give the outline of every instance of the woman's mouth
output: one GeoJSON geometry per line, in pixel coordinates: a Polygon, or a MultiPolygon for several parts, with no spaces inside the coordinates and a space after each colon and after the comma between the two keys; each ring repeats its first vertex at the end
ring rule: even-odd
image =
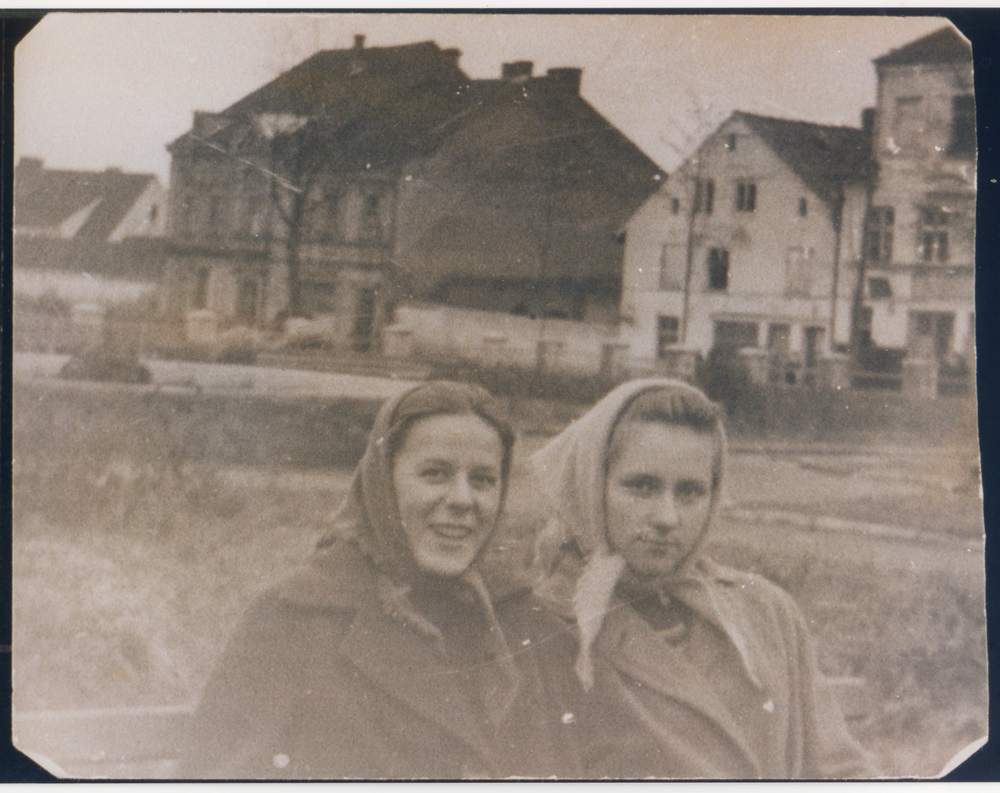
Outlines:
{"type": "Polygon", "coordinates": [[[434,533],[443,538],[450,540],[463,540],[468,538],[474,534],[475,527],[456,524],[435,524],[430,527],[434,533]]]}

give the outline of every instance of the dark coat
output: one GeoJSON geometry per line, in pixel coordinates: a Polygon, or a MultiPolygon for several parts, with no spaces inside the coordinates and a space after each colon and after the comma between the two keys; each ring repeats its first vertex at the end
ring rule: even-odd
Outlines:
{"type": "Polygon", "coordinates": [[[377,594],[375,569],[348,544],[318,556],[300,573],[260,599],[244,619],[207,685],[181,772],[181,778],[322,779],[564,777],[578,776],[574,717],[559,706],[572,695],[562,688],[573,683],[559,664],[539,663],[535,647],[566,654],[561,644],[572,641],[562,622],[541,609],[524,591],[496,603],[496,613],[519,670],[520,686],[514,705],[500,726],[491,723],[462,686],[456,685],[454,672],[429,637],[391,615],[377,594]]]}

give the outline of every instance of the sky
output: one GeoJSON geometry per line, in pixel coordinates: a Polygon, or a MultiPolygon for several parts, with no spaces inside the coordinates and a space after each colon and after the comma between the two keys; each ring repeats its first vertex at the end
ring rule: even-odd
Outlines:
{"type": "Polygon", "coordinates": [[[537,14],[243,13],[117,13],[54,13],[44,17],[15,50],[15,156],[42,157],[48,167],[98,170],[111,167],[158,174],[166,185],[170,163],[165,146],[191,128],[194,110],[220,111],[319,50],[351,47],[355,33],[366,35],[366,46],[387,46],[428,40],[463,51],[459,64],[472,78],[499,77],[502,62],[531,60],[538,75],[555,66],[583,67],[581,94],[665,170],[673,171],[700,140],[734,110],[830,124],[859,126],[861,110],[875,103],[875,71],[870,60],[951,23],[928,16],[818,16],[537,14]]]}

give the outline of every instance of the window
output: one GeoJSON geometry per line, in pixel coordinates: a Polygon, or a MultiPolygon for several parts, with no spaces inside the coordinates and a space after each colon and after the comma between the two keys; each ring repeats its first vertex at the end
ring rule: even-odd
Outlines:
{"type": "Polygon", "coordinates": [[[201,268],[196,272],[194,290],[192,297],[192,307],[195,309],[204,309],[208,306],[209,272],[208,268],[201,268]]]}
{"type": "Polygon", "coordinates": [[[360,234],[360,238],[364,240],[380,240],[382,236],[382,229],[380,213],[380,196],[372,194],[365,197],[361,217],[360,234]]]}
{"type": "Polygon", "coordinates": [[[155,204],[150,207],[149,212],[148,218],[150,223],[155,223],[158,217],[158,213],[159,207],[155,204]]]}
{"type": "Polygon", "coordinates": [[[667,352],[671,346],[676,344],[679,340],[679,319],[675,316],[659,316],[657,327],[657,357],[660,358],[666,357],[667,352]]]}
{"type": "Polygon", "coordinates": [[[912,151],[921,147],[922,140],[924,133],[924,112],[922,98],[918,96],[896,97],[894,120],[892,126],[892,143],[901,151],[912,151]]]}
{"type": "Polygon", "coordinates": [[[208,208],[207,227],[204,232],[212,236],[222,236],[226,230],[221,227],[224,221],[224,207],[223,198],[218,195],[212,195],[208,200],[208,208]]]}
{"type": "Polygon", "coordinates": [[[737,136],[734,134],[729,134],[725,144],[725,148],[733,152],[736,148],[737,142],[737,136]]]}
{"type": "Polygon", "coordinates": [[[695,183],[694,212],[703,212],[706,214],[712,214],[714,205],[714,181],[710,179],[706,180],[696,179],[695,183]]]}
{"type": "Polygon", "coordinates": [[[976,113],[974,95],[957,95],[952,98],[952,129],[951,138],[948,149],[948,155],[957,157],[974,157],[976,146],[976,113]]]}
{"type": "Polygon", "coordinates": [[[920,213],[920,242],[918,250],[919,258],[925,262],[947,262],[949,258],[948,237],[948,227],[951,214],[946,210],[939,207],[922,207],[920,213]]]}
{"type": "Polygon", "coordinates": [[[736,196],[736,210],[739,211],[751,212],[755,210],[756,200],[756,186],[754,182],[741,181],[737,183],[736,196]]]}
{"type": "Polygon", "coordinates": [[[316,209],[317,230],[320,237],[329,240],[335,240],[340,239],[342,235],[341,220],[342,194],[334,190],[328,190],[322,197],[322,202],[316,209]]]}
{"type": "Polygon", "coordinates": [[[786,287],[785,294],[789,297],[810,297],[814,278],[814,249],[810,247],[794,246],[787,249],[786,260],[786,287]]]}
{"type": "Polygon", "coordinates": [[[685,267],[685,246],[679,245],[664,245],[661,251],[659,281],[659,290],[664,291],[680,291],[683,287],[683,278],[685,267]]]}
{"type": "Polygon", "coordinates": [[[708,261],[708,289],[711,291],[726,291],[728,287],[729,265],[729,257],[728,250],[721,248],[713,248],[709,250],[708,261]]]}
{"type": "Polygon", "coordinates": [[[868,216],[866,226],[864,250],[864,257],[867,262],[874,263],[887,264],[892,261],[893,243],[894,209],[890,206],[871,207],[868,216]]]}
{"type": "Polygon", "coordinates": [[[868,278],[868,287],[869,297],[874,300],[884,299],[888,299],[892,298],[892,293],[891,284],[888,278],[880,277],[868,278]]]}
{"type": "Polygon", "coordinates": [[[678,198],[671,198],[671,211],[672,215],[678,215],[680,210],[680,202],[678,198]]]}
{"type": "Polygon", "coordinates": [[[798,214],[801,218],[807,216],[808,212],[808,200],[804,197],[800,197],[798,204],[798,214]]]}

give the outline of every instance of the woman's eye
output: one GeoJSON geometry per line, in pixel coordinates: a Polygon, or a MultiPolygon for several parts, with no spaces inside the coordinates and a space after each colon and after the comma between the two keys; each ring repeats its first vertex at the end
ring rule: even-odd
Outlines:
{"type": "Polygon", "coordinates": [[[438,466],[426,468],[421,471],[420,476],[427,481],[433,483],[444,483],[448,479],[450,472],[447,468],[438,466]]]}
{"type": "Polygon", "coordinates": [[[484,473],[473,473],[470,477],[470,482],[473,487],[478,490],[483,490],[490,489],[496,486],[500,478],[496,474],[482,472],[484,473]]]}
{"type": "Polygon", "coordinates": [[[707,493],[707,489],[703,483],[691,481],[689,482],[679,482],[676,488],[675,494],[678,499],[690,501],[696,500],[702,497],[707,493]]]}
{"type": "Polygon", "coordinates": [[[634,495],[641,496],[648,496],[656,494],[662,489],[660,481],[657,477],[643,475],[626,478],[623,482],[624,488],[634,495]]]}

